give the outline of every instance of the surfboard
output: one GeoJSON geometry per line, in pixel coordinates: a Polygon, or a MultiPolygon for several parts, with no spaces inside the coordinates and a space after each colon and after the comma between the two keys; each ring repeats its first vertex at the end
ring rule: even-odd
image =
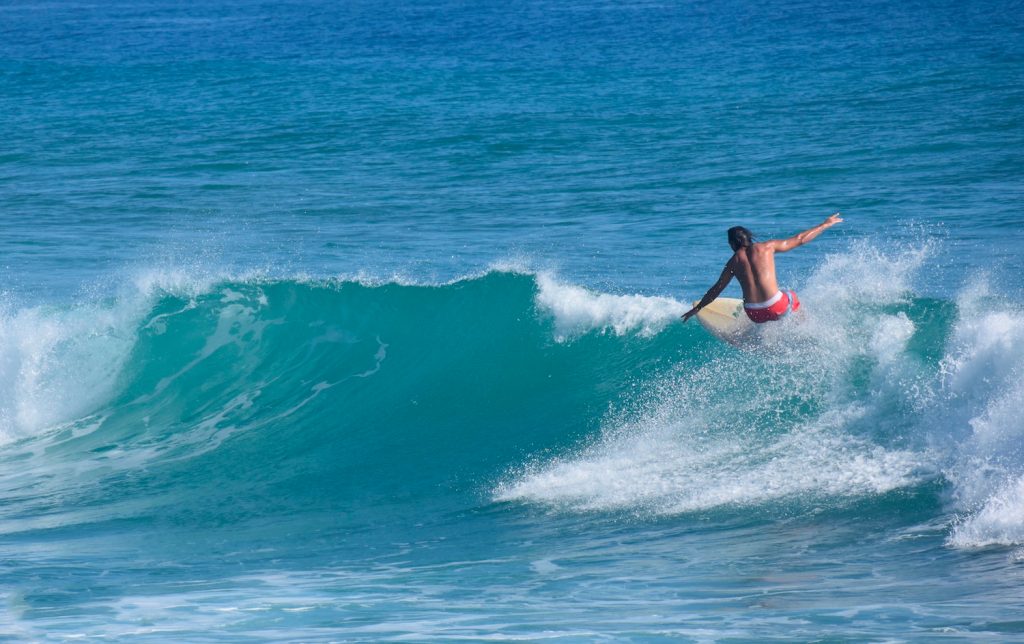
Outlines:
{"type": "MultiPolygon", "coordinates": [[[[696,316],[699,323],[710,333],[717,338],[735,346],[740,346],[750,340],[756,325],[748,319],[743,309],[743,300],[734,298],[718,298],[699,311],[696,316]]],[[[695,301],[694,306],[699,303],[695,301]]]]}

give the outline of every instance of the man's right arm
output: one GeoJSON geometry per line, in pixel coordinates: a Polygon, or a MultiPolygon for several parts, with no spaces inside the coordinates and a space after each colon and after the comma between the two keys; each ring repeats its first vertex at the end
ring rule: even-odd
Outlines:
{"type": "Polygon", "coordinates": [[[703,308],[716,299],[726,287],[734,276],[733,259],[729,259],[717,282],[710,288],[702,299],[692,308],[687,312],[681,316],[685,323],[691,317],[695,315],[703,308]]]}
{"type": "Polygon", "coordinates": [[[835,213],[820,224],[797,234],[787,239],[781,240],[771,240],[772,248],[777,252],[785,252],[792,249],[810,242],[827,229],[843,221],[839,213],[835,213]]]}

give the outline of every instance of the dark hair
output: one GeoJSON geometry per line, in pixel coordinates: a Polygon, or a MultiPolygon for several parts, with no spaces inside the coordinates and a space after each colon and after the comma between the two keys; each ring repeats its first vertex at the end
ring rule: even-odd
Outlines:
{"type": "Polygon", "coordinates": [[[734,226],[728,230],[728,240],[732,249],[736,251],[741,248],[751,246],[754,242],[754,236],[752,232],[746,228],[741,226],[734,226]]]}

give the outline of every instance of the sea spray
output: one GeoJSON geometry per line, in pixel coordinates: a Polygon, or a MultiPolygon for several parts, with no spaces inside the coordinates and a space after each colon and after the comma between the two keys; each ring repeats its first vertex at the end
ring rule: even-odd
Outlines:
{"type": "Polygon", "coordinates": [[[1018,306],[992,295],[987,280],[979,279],[969,284],[957,302],[961,314],[953,331],[950,353],[943,363],[942,389],[949,409],[948,418],[957,421],[954,426],[936,430],[936,439],[952,446],[946,476],[954,483],[953,498],[962,514],[950,537],[950,543],[957,546],[1007,545],[1024,543],[1024,419],[1021,413],[1024,396],[1024,315],[1018,306]]]}
{"type": "MultiPolygon", "coordinates": [[[[569,510],[611,510],[660,514],[686,512],[725,505],[742,506],[783,501],[819,502],[825,498],[861,497],[916,484],[934,475],[934,455],[914,441],[892,435],[907,426],[908,418],[892,418],[900,400],[923,377],[921,359],[907,348],[917,329],[909,316],[913,272],[926,258],[926,249],[883,252],[865,246],[827,259],[811,279],[804,296],[805,309],[779,323],[759,328],[758,341],[740,353],[720,345],[716,356],[697,366],[681,367],[661,379],[645,381],[630,405],[631,413],[606,418],[599,439],[575,451],[549,460],[538,459],[510,475],[496,488],[495,499],[534,502],[569,510]],[[856,259],[870,253],[876,261],[869,264],[856,259]]],[[[584,299],[576,295],[561,302],[599,329],[610,324],[611,312],[626,302],[610,298],[609,306],[598,308],[596,298],[584,299]]],[[[660,323],[669,312],[646,301],[628,310],[650,324],[660,323]]],[[[651,328],[633,320],[629,326],[649,333],[651,328]]],[[[560,309],[563,319],[578,320],[560,309]]]]}
{"type": "Polygon", "coordinates": [[[672,298],[637,295],[620,295],[596,292],[574,285],[563,283],[549,273],[539,273],[536,277],[538,288],[536,302],[539,309],[550,314],[554,318],[556,339],[561,341],[592,331],[610,331],[620,335],[636,331],[642,336],[654,335],[687,311],[690,307],[672,298]]]}

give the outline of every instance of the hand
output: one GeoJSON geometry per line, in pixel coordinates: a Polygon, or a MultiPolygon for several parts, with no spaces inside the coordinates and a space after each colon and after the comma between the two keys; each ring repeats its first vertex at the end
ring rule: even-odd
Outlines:
{"type": "Polygon", "coordinates": [[[838,212],[826,218],[824,224],[827,226],[832,226],[839,223],[843,222],[843,220],[838,212]]]}
{"type": "Polygon", "coordinates": [[[683,323],[687,322],[688,320],[698,312],[696,307],[681,316],[683,323]]]}

